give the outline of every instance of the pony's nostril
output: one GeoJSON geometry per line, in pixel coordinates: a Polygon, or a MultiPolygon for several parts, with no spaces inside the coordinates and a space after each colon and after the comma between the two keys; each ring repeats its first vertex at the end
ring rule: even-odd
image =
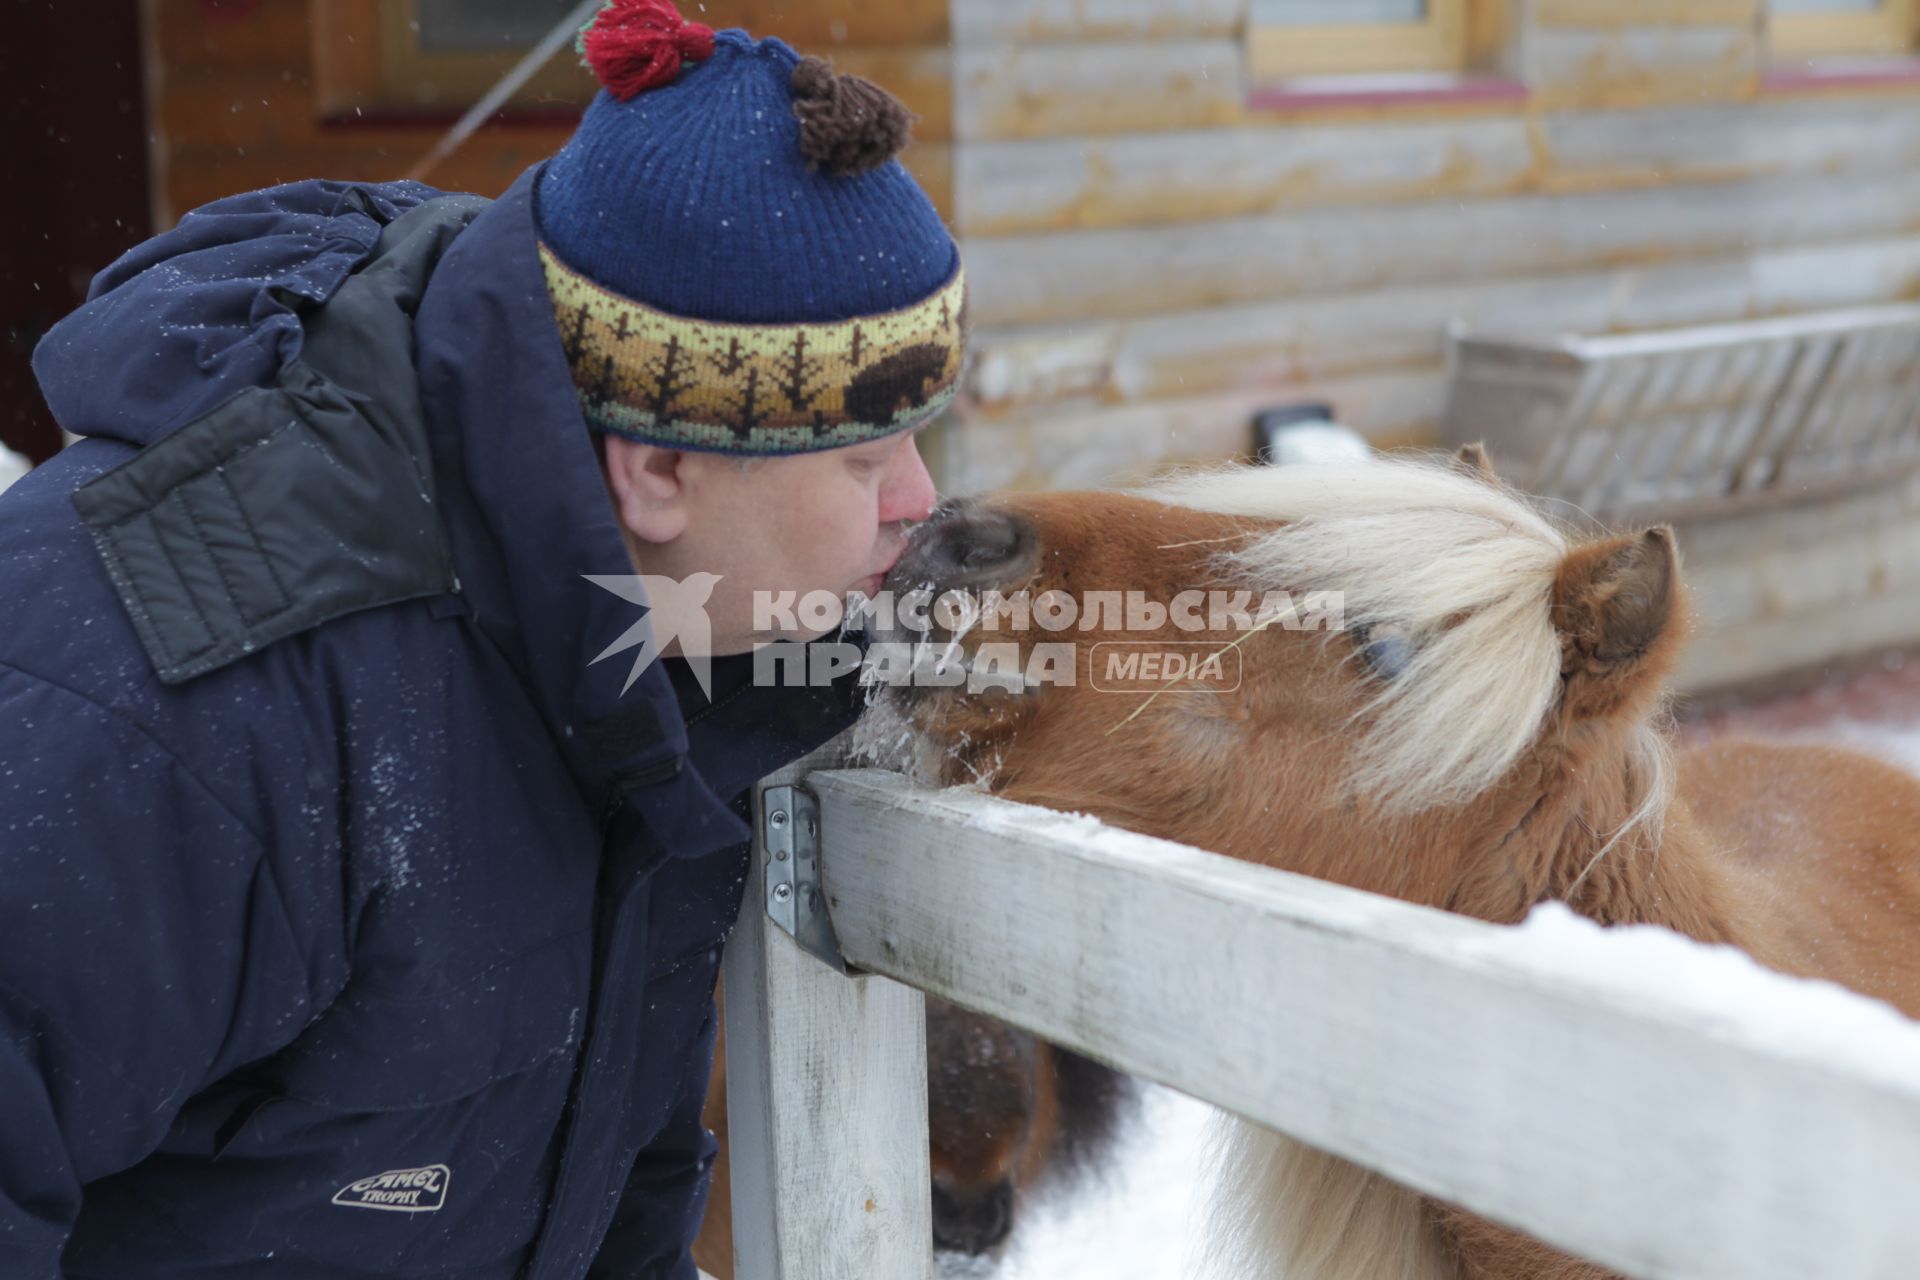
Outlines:
{"type": "Polygon", "coordinates": [[[974,1205],[973,1215],[975,1226],[983,1247],[990,1248],[1004,1240],[1011,1226],[1012,1184],[1003,1181],[994,1187],[974,1205]]]}
{"type": "Polygon", "coordinates": [[[1013,1188],[1010,1181],[1003,1180],[975,1195],[956,1195],[936,1180],[932,1192],[934,1244],[938,1250],[978,1255],[994,1249],[1005,1240],[1011,1228],[1013,1188]]]}
{"type": "Polygon", "coordinates": [[[886,580],[886,586],[896,593],[994,588],[1018,581],[1030,573],[1038,562],[1039,533],[1027,518],[1013,512],[990,509],[965,500],[943,510],[913,531],[906,550],[886,580]]]}
{"type": "Polygon", "coordinates": [[[965,549],[959,557],[959,566],[962,570],[991,568],[1005,558],[1005,546],[990,546],[982,544],[976,544],[965,549]]]}
{"type": "Polygon", "coordinates": [[[918,558],[922,569],[942,586],[978,586],[996,575],[1010,575],[1030,568],[1035,537],[1025,521],[1011,513],[971,507],[960,509],[927,530],[927,539],[918,558]]]}

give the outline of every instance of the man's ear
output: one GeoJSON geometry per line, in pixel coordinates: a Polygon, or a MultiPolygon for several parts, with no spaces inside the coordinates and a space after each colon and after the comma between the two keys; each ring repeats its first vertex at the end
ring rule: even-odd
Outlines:
{"type": "Polygon", "coordinates": [[[1637,535],[1605,539],[1576,548],[1563,560],[1553,588],[1553,620],[1562,642],[1565,712],[1574,717],[1607,715],[1655,697],[1672,662],[1684,633],[1678,554],[1673,532],[1663,525],[1637,535]]]}
{"type": "Polygon", "coordinates": [[[690,515],[683,465],[687,456],[683,452],[608,434],[604,439],[606,472],[609,489],[621,524],[635,537],[647,543],[664,544],[677,538],[686,530],[690,515]]]}

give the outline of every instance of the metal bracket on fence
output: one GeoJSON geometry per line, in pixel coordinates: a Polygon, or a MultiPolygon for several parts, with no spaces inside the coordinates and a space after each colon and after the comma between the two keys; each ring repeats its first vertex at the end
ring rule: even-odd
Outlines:
{"type": "Polygon", "coordinates": [[[820,875],[819,807],[817,797],[802,784],[768,786],[763,792],[762,842],[767,860],[765,878],[768,915],[805,950],[839,972],[848,972],[829,918],[820,875]]]}

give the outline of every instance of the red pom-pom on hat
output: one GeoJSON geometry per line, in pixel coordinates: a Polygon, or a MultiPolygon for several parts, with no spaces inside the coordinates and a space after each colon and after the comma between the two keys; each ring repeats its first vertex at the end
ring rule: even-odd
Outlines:
{"type": "Polygon", "coordinates": [[[709,26],[685,20],[668,0],[612,0],[583,32],[578,46],[584,59],[604,88],[623,101],[642,92],[675,81],[685,61],[705,61],[714,51],[714,32],[709,26]]]}

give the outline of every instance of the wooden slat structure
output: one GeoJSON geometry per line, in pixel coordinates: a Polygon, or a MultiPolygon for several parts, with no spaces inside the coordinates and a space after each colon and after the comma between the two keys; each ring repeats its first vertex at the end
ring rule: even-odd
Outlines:
{"type": "Polygon", "coordinates": [[[1675,682],[1687,693],[1722,690],[1884,656],[1920,642],[1920,304],[1903,303],[1628,334],[1507,336],[1495,332],[1459,333],[1452,345],[1443,434],[1449,443],[1486,442],[1508,478],[1550,502],[1563,520],[1615,527],[1665,521],[1679,532],[1697,637],[1682,655],[1675,682]]]}
{"type": "MultiPolygon", "coordinates": [[[[931,1280],[924,998],[918,990],[877,977],[847,977],[805,954],[791,936],[772,926],[767,910],[767,842],[757,839],[743,918],[726,951],[724,975],[730,1163],[737,1280],[843,1280],[847,1277],[931,1280]]],[[[756,830],[767,830],[767,788],[803,780],[814,769],[837,760],[832,747],[765,780],[755,793],[756,830]]]]}
{"type": "MultiPolygon", "coordinates": [[[[851,964],[1014,1023],[1060,1044],[1193,1095],[1632,1276],[1676,1280],[1894,1280],[1910,1275],[1920,1244],[1920,1029],[1881,1005],[1734,963],[1736,980],[1689,981],[1671,968],[1637,981],[1607,963],[1632,944],[1586,926],[1587,964],[1505,929],[967,792],[923,792],[891,774],[815,772],[807,780],[819,798],[824,882],[841,948],[851,964]]],[[[812,1009],[784,1008],[763,1035],[784,1074],[766,1087],[825,1091],[838,1117],[839,1081],[886,1055],[860,1002],[837,992],[812,1009]],[[823,1019],[848,1008],[837,1035],[823,1019]]],[[[808,1219],[818,1235],[862,1240],[871,1223],[845,1210],[865,1178],[857,1152],[880,1144],[871,1129],[910,1121],[884,1108],[866,1113],[865,1125],[812,1131],[851,1152],[845,1164],[810,1150],[806,1175],[780,1178],[778,1214],[808,1219]]],[[[817,1239],[809,1256],[754,1254],[741,1239],[742,1276],[839,1280],[817,1239]]],[[[751,892],[734,948],[756,957],[781,935],[751,892]]],[[[881,983],[875,975],[850,980],[789,946],[779,959],[824,986],[881,983]]],[[[925,1246],[927,1225],[904,1214],[893,1225],[925,1246]]],[[[737,1145],[734,1169],[776,1153],[737,1145]]],[[[728,1040],[748,1029],[730,1002],[728,1040]]],[[[752,1089],[734,1089],[734,1106],[758,1102],[752,1089]]]]}
{"type": "Polygon", "coordinates": [[[1510,338],[1465,334],[1455,337],[1446,424],[1450,444],[1482,439],[1494,448],[1516,484],[1607,523],[1725,510],[1732,505],[1767,500],[1803,501],[1816,490],[1850,492],[1920,467],[1920,305],[1899,305],[1612,337],[1510,338]]]}

